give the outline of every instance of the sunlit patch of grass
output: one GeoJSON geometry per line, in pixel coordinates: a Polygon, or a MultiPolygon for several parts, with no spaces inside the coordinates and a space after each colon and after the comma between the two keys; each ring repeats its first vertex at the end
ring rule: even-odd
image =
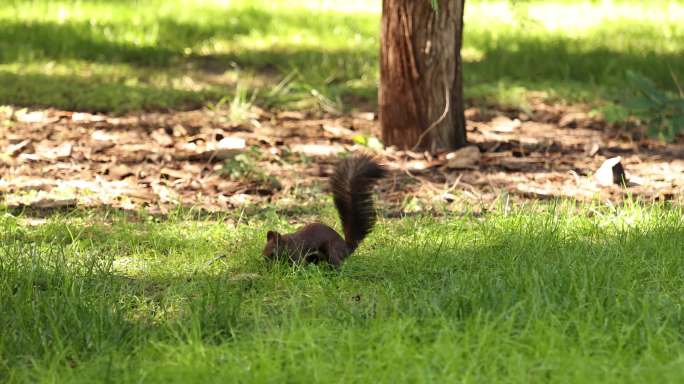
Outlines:
{"type": "Polygon", "coordinates": [[[177,2],[35,2],[17,1],[0,11],[0,35],[5,37],[0,44],[0,60],[8,77],[18,77],[17,82],[5,82],[4,102],[22,105],[52,105],[80,109],[103,109],[99,100],[111,99],[109,108],[116,111],[143,108],[176,107],[185,108],[200,105],[208,99],[231,96],[232,91],[218,88],[237,71],[243,83],[249,84],[248,77],[271,82],[254,85],[257,91],[263,86],[272,87],[290,73],[296,73],[285,93],[281,92],[282,106],[320,106],[318,94],[331,100],[374,87],[376,62],[377,26],[372,24],[373,16],[341,13],[320,9],[314,17],[301,11],[302,7],[263,3],[177,2]],[[34,73],[63,79],[67,76],[75,80],[69,87],[81,87],[84,82],[92,83],[87,96],[67,103],[54,86],[47,88],[36,87],[35,92],[25,95],[17,88],[34,73]],[[134,96],[121,106],[119,97],[113,97],[110,81],[118,85],[135,87],[144,94],[139,97],[134,96]],[[166,90],[187,92],[192,99],[185,103],[158,95],[166,90]],[[36,72],[24,68],[28,63],[36,72]],[[303,98],[312,100],[302,104],[303,98]],[[32,94],[37,100],[31,103],[32,94]]]}
{"type": "Polygon", "coordinates": [[[478,97],[483,95],[499,99],[501,83],[513,88],[521,87],[534,92],[542,91],[568,101],[595,101],[613,98],[625,89],[625,74],[628,69],[642,73],[667,89],[673,90],[675,86],[671,79],[670,69],[676,74],[684,74],[684,64],[679,58],[679,53],[684,47],[684,26],[678,22],[680,14],[684,13],[684,5],[676,2],[643,3],[639,2],[518,2],[500,2],[472,2],[467,5],[464,49],[466,92],[478,97]],[[467,55],[475,51],[478,55],[467,55]]]}
{"type": "MultiPolygon", "coordinates": [[[[0,9],[0,62],[6,78],[11,77],[16,81],[5,81],[2,102],[23,105],[52,105],[71,108],[124,111],[133,109],[188,108],[234,96],[233,78],[239,77],[243,83],[254,77],[253,90],[263,97],[254,101],[266,107],[320,109],[373,108],[377,96],[380,1],[228,1],[38,1],[15,0],[0,9]],[[59,87],[28,86],[34,91],[28,94],[20,90],[27,82],[55,80],[64,81],[67,75],[70,88],[85,86],[88,97],[63,97],[59,87]],[[288,87],[278,89],[278,97],[265,97],[285,79],[288,87]],[[128,103],[116,94],[128,92],[133,94],[128,103]],[[164,98],[166,90],[175,97],[164,98]],[[131,87],[115,90],[116,85],[131,87]]],[[[508,103],[513,100],[500,98],[501,87],[548,93],[568,101],[594,101],[611,98],[623,88],[626,69],[644,74],[666,89],[674,89],[669,70],[684,79],[684,63],[679,59],[684,48],[684,27],[678,22],[684,12],[682,2],[655,1],[651,2],[533,1],[470,1],[466,4],[464,49],[466,95],[508,103]]]]}
{"type": "MultiPolygon", "coordinates": [[[[278,215],[272,209],[247,217],[236,211],[217,218],[201,217],[187,210],[172,211],[166,220],[140,214],[76,212],[52,216],[39,223],[4,212],[0,213],[0,379],[4,382],[132,382],[144,377],[144,382],[305,381],[384,382],[531,382],[679,382],[684,371],[684,342],[682,338],[684,269],[682,208],[665,205],[649,206],[630,201],[618,206],[561,202],[492,208],[485,216],[414,217],[379,221],[377,228],[338,272],[322,266],[267,265],[259,254],[267,229],[292,230],[311,217],[278,215]]],[[[329,204],[314,215],[336,226],[336,214],[329,204]]]]}

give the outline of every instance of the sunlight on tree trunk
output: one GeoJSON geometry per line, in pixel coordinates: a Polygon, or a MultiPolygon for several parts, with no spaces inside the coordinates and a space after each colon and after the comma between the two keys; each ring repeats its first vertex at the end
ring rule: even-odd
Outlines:
{"type": "Polygon", "coordinates": [[[403,149],[420,149],[434,151],[440,149],[454,149],[464,146],[466,141],[460,49],[462,42],[464,0],[439,0],[434,10],[428,0],[383,0],[381,43],[380,87],[379,92],[380,118],[383,140],[386,145],[393,145],[403,149]]]}

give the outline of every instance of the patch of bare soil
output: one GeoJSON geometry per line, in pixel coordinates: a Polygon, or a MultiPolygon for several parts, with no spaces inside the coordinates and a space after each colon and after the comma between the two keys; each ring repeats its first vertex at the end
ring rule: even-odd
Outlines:
{"type": "Polygon", "coordinates": [[[162,213],[178,205],[192,206],[211,211],[221,211],[250,204],[263,205],[273,202],[296,202],[321,196],[322,187],[340,153],[359,150],[373,151],[388,164],[393,174],[379,188],[382,203],[401,212],[427,210],[435,208],[462,209],[464,204],[490,204],[503,194],[518,199],[544,199],[562,197],[579,200],[599,199],[613,202],[627,196],[634,196],[648,201],[681,200],[684,189],[684,147],[681,143],[668,145],[650,140],[635,140],[589,115],[579,107],[547,105],[538,103],[530,114],[494,111],[472,108],[467,111],[469,139],[473,147],[456,152],[433,155],[392,149],[372,149],[358,143],[378,130],[377,120],[371,112],[340,116],[314,116],[299,112],[268,112],[253,107],[240,124],[229,122],[227,111],[204,110],[170,113],[147,113],[117,117],[55,110],[11,111],[0,112],[0,202],[11,207],[49,208],[71,206],[109,206],[126,209],[145,209],[162,213]],[[604,161],[618,156],[627,180],[615,184],[594,175],[604,161]],[[300,194],[307,188],[313,191],[308,197],[300,194]]]}

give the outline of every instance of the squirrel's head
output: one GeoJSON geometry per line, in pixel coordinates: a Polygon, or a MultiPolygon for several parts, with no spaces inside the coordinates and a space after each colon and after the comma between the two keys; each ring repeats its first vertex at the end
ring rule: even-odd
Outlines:
{"type": "Polygon", "coordinates": [[[265,246],[262,252],[263,255],[266,259],[273,260],[277,258],[279,254],[280,248],[283,244],[282,239],[282,235],[275,231],[267,231],[267,241],[265,246]]]}

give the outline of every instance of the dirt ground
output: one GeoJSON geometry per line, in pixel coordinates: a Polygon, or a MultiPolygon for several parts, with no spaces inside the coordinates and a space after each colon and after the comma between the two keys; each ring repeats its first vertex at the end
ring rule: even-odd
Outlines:
{"type": "Polygon", "coordinates": [[[380,130],[374,113],[356,113],[340,116],[314,115],[297,112],[271,112],[253,108],[241,123],[230,122],[227,111],[205,110],[165,113],[141,113],[119,117],[53,110],[3,110],[0,114],[0,201],[11,207],[51,208],[70,206],[108,206],[130,210],[145,209],[154,213],[164,213],[180,204],[215,212],[238,207],[297,204],[314,199],[326,190],[325,182],[340,152],[361,150],[374,152],[392,169],[391,176],[379,186],[380,201],[398,213],[439,209],[460,210],[466,205],[488,206],[504,196],[515,199],[547,199],[561,197],[582,201],[597,200],[611,203],[630,195],[648,201],[681,201],[684,190],[684,143],[666,144],[647,139],[636,140],[588,113],[582,106],[559,106],[537,102],[528,113],[471,108],[466,111],[469,141],[476,146],[463,152],[432,155],[359,144],[380,130]],[[626,172],[626,185],[608,185],[594,175],[605,160],[618,156],[626,172]]]}

